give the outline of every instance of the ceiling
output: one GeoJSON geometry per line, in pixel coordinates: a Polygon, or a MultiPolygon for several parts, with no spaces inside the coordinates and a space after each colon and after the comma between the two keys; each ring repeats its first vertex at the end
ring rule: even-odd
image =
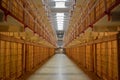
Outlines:
{"type": "Polygon", "coordinates": [[[43,0],[43,4],[45,5],[45,8],[47,12],[47,16],[49,17],[49,20],[52,26],[56,33],[58,40],[58,46],[60,46],[61,47],[63,43],[64,32],[67,30],[69,23],[69,21],[71,16],[71,12],[73,9],[75,2],[75,0],[43,0]]]}
{"type": "MultiPolygon", "coordinates": [[[[45,22],[44,17],[45,16],[39,13],[43,12],[44,15],[44,12],[45,12],[48,18],[49,22],[52,27],[52,29],[56,35],[58,42],[58,47],[61,47],[63,45],[63,41],[64,35],[68,30],[68,26],[69,28],[71,24],[75,21],[77,20],[73,18],[77,18],[78,15],[80,15],[81,7],[81,6],[84,7],[84,4],[90,0],[31,0],[27,1],[27,2],[32,5],[33,3],[34,5],[36,8],[35,8],[31,6],[30,10],[34,11],[38,17],[37,16],[36,21],[37,19],[41,19],[42,22],[45,22]],[[42,9],[40,5],[43,5],[44,9],[44,10],[42,9]],[[78,14],[76,15],[77,14],[73,14],[77,11],[78,14]]],[[[48,25],[50,24],[46,24],[46,26],[48,25]]]]}
{"type": "Polygon", "coordinates": [[[35,10],[33,7],[34,13],[36,10],[36,12],[38,16],[38,18],[42,19],[44,22],[44,17],[41,17],[43,16],[38,13],[41,12],[39,5],[40,5],[42,4],[45,10],[44,10],[52,27],[52,29],[54,30],[54,34],[55,33],[58,40],[58,47],[60,47],[64,44],[63,43],[64,34],[67,32],[68,28],[69,27],[72,20],[71,20],[72,18],[70,17],[74,16],[71,14],[74,13],[74,8],[77,6],[75,5],[80,6],[78,5],[82,6],[82,3],[86,1],[87,0],[28,0],[30,1],[27,1],[32,3],[36,6],[35,10]]]}
{"type": "Polygon", "coordinates": [[[25,0],[25,3],[28,3],[25,5],[30,5],[30,7],[26,8],[26,10],[24,11],[30,12],[35,14],[32,16],[36,16],[34,17],[35,19],[35,21],[40,20],[41,24],[44,23],[45,23],[44,25],[46,28],[47,26],[51,33],[53,30],[53,34],[57,34],[55,36],[57,39],[58,43],[58,47],[62,47],[63,45],[63,40],[64,36],[69,29],[68,27],[71,27],[71,24],[75,25],[73,24],[76,22],[76,18],[78,19],[77,15],[78,17],[80,14],[81,9],[82,11],[81,6],[84,6],[84,2],[88,2],[90,0],[25,0]],[[76,14],[78,15],[74,14],[77,10],[78,14],[76,14]],[[52,29],[51,27],[52,25],[52,29]]]}
{"type": "Polygon", "coordinates": [[[57,32],[58,30],[58,24],[57,22],[58,18],[57,20],[57,14],[59,14],[59,13],[64,15],[59,15],[58,16],[60,18],[64,17],[62,18],[64,18],[63,21],[62,20],[60,21],[63,22],[63,30],[61,31],[65,30],[64,31],[66,30],[69,23],[70,18],[71,14],[71,12],[73,9],[73,5],[75,4],[75,0],[43,0],[43,2],[47,11],[47,14],[52,25],[57,32]],[[61,2],[65,3],[65,7],[62,8],[61,6],[57,7],[56,6],[57,4],[55,3],[61,4],[63,4],[59,2],[61,2]]]}
{"type": "MultiPolygon", "coordinates": [[[[52,34],[56,34],[56,36],[58,40],[58,47],[61,47],[63,44],[63,39],[65,34],[66,36],[67,32],[69,33],[73,31],[70,31],[73,26],[76,26],[79,21],[81,17],[79,16],[83,13],[80,12],[85,11],[83,10],[87,7],[86,6],[85,4],[89,3],[90,0],[26,0],[26,2],[28,2],[31,6],[31,8],[27,10],[30,10],[31,12],[31,10],[37,14],[34,15],[37,15],[36,20],[39,19],[43,22],[40,23],[44,22],[46,27],[49,26],[49,30],[50,28],[52,32],[53,31],[55,32],[52,34]],[[47,16],[47,21],[45,21],[45,19],[47,16]],[[42,14],[47,13],[44,15],[42,14]],[[42,7],[40,6],[43,5],[42,7]],[[51,27],[52,25],[52,28],[51,27]]],[[[106,17],[105,19],[104,17],[102,21],[98,21],[98,23],[97,23],[93,26],[98,26],[102,24],[103,26],[102,22],[103,24],[104,18],[106,21],[106,17]]],[[[114,21],[113,23],[109,23],[107,21],[105,25],[109,25],[107,26],[114,24],[114,21]]]]}

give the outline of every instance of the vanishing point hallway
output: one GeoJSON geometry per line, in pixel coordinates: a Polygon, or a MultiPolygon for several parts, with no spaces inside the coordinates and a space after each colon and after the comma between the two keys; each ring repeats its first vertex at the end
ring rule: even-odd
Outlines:
{"type": "Polygon", "coordinates": [[[55,55],[44,65],[34,73],[32,73],[34,74],[30,76],[27,80],[91,80],[86,74],[73,63],[66,55],[62,54],[57,54],[55,55]]]}

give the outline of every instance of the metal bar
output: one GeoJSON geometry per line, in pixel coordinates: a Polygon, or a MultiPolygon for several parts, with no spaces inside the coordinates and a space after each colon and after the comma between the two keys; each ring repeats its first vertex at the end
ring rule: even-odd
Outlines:
{"type": "Polygon", "coordinates": [[[34,19],[32,15],[23,7],[24,6],[20,4],[18,0],[16,0],[16,1],[25,12],[30,16],[31,16],[31,17],[33,20],[34,22],[34,19]]]}
{"type": "Polygon", "coordinates": [[[21,50],[22,48],[22,75],[26,74],[25,73],[25,44],[24,43],[21,44],[22,46],[21,50]]]}
{"type": "MultiPolygon", "coordinates": [[[[36,21],[33,17],[28,11],[29,10],[25,9],[25,5],[21,5],[18,0],[15,1],[20,5],[20,6],[23,10],[23,12],[26,12],[32,19],[35,24],[36,22],[36,21]]],[[[33,29],[31,27],[28,28],[33,29]]],[[[33,31],[35,32],[34,28],[33,31]]],[[[25,18],[24,17],[24,19],[25,19],[25,18]]],[[[29,24],[29,26],[30,26],[30,25],[29,24]]],[[[34,25],[34,27],[35,27],[35,26],[34,25]]]]}
{"type": "Polygon", "coordinates": [[[117,35],[117,48],[118,54],[117,54],[118,66],[118,80],[120,80],[120,31],[117,35]]]}
{"type": "MultiPolygon", "coordinates": [[[[91,8],[87,15],[82,21],[81,23],[84,22],[84,21],[87,17],[89,13],[93,10],[99,1],[100,0],[97,0],[93,7],[92,6],[92,10],[91,8]]],[[[102,15],[96,20],[91,24],[93,24],[103,17],[105,14],[104,12],[103,15],[102,15]]],[[[114,8],[114,7],[120,3],[120,1],[118,0],[116,1],[119,3],[117,3],[110,8],[110,10],[114,8]]],[[[108,16],[108,20],[110,20],[110,15],[109,17],[110,12],[109,15],[107,12],[108,16]]],[[[84,29],[82,30],[85,31],[87,29],[89,25],[84,29]]],[[[94,15],[95,15],[95,14],[94,13],[94,15]]],[[[70,40],[70,42],[71,42],[71,41],[70,40]]]]}
{"type": "Polygon", "coordinates": [[[88,13],[89,15],[90,13],[96,6],[99,2],[99,0],[97,0],[95,4],[93,6],[88,12],[84,18],[81,22],[81,23],[85,21],[84,20],[88,17],[88,13]]]}
{"type": "Polygon", "coordinates": [[[0,34],[0,40],[8,41],[13,42],[25,43],[24,42],[24,40],[17,39],[9,36],[10,37],[0,34]]]}
{"type": "Polygon", "coordinates": [[[113,35],[111,36],[107,36],[100,39],[94,40],[90,42],[86,43],[82,43],[75,45],[71,46],[73,47],[77,46],[81,46],[93,44],[105,42],[112,41],[117,39],[117,35],[113,35]]]}
{"type": "Polygon", "coordinates": [[[39,46],[46,47],[48,47],[39,43],[34,43],[23,40],[14,38],[9,36],[7,36],[0,34],[0,40],[8,41],[11,42],[15,42],[28,44],[39,46]]]}
{"type": "MultiPolygon", "coordinates": [[[[11,61],[11,57],[12,55],[11,56],[12,52],[12,45],[10,41],[10,62],[11,64],[12,59],[11,61]]],[[[12,69],[10,64],[10,77],[11,79],[11,70],[12,72],[11,68],[12,69]]]]}

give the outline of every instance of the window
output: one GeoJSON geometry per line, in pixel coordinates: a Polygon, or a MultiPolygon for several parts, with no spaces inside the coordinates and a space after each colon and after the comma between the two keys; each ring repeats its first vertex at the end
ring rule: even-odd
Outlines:
{"type": "Polygon", "coordinates": [[[57,22],[63,22],[65,20],[59,19],[57,19],[57,22]]]}
{"type": "Polygon", "coordinates": [[[61,21],[57,21],[57,24],[63,24],[65,22],[61,21]]]}
{"type": "Polygon", "coordinates": [[[53,0],[56,1],[62,1],[60,2],[64,1],[68,1],[66,0],[53,0]]]}
{"type": "Polygon", "coordinates": [[[56,16],[63,16],[64,18],[64,13],[57,13],[56,16]]]}
{"type": "Polygon", "coordinates": [[[64,18],[64,13],[57,13],[56,16],[57,21],[60,22],[61,22],[61,19],[63,22],[64,18]]]}
{"type": "Polygon", "coordinates": [[[58,26],[58,30],[63,30],[63,26],[59,25],[58,26]]]}
{"type": "Polygon", "coordinates": [[[55,2],[55,8],[65,8],[65,2],[55,2]]]}
{"type": "Polygon", "coordinates": [[[58,13],[56,14],[57,24],[58,30],[63,30],[64,18],[64,13],[58,13]]]}

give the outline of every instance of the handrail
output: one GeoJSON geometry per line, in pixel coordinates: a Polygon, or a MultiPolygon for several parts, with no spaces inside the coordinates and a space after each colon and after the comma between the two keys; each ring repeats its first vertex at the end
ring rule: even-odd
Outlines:
{"type": "MultiPolygon", "coordinates": [[[[19,21],[25,25],[25,29],[26,27],[27,26],[36,33],[40,35],[40,34],[37,30],[36,31],[37,27],[41,27],[41,24],[39,22],[36,18],[36,21],[35,18],[31,15],[33,14],[30,14],[28,10],[24,7],[24,4],[21,4],[25,2],[19,2],[19,0],[14,0],[14,2],[8,0],[8,2],[5,2],[4,0],[2,1],[3,0],[0,1],[1,5],[0,5],[2,9],[3,9],[7,16],[7,11],[8,13],[9,14],[19,21]],[[26,17],[24,14],[24,13],[27,15],[26,17]],[[8,7],[9,4],[10,7],[8,7]],[[34,25],[37,24],[37,26],[34,25]],[[22,20],[25,19],[27,20],[22,20]],[[20,9],[20,13],[19,11],[20,9]]],[[[43,35],[44,39],[49,42],[47,38],[49,37],[45,35],[47,34],[43,35]]],[[[55,42],[51,39],[48,39],[52,42],[55,42]]],[[[43,24],[42,24],[43,27],[45,25],[43,24]]],[[[28,1],[27,3],[29,3],[28,1]]],[[[51,34],[52,36],[52,33],[51,34]]]]}
{"type": "MultiPolygon", "coordinates": [[[[78,24],[79,27],[83,27],[84,26],[84,28],[82,29],[82,32],[81,31],[79,33],[81,33],[88,28],[88,26],[92,25],[93,23],[95,23],[96,21],[99,20],[100,18],[106,14],[106,11],[111,10],[111,8],[113,8],[116,4],[117,1],[119,1],[119,0],[109,1],[109,3],[106,3],[107,0],[102,0],[102,2],[101,2],[101,0],[97,0],[91,8],[89,11],[86,12],[87,8],[84,9],[80,14],[80,16],[84,15],[85,17],[82,18],[81,22],[79,22],[77,21],[77,23],[80,23],[78,24]],[[92,20],[89,24],[88,21],[87,21],[88,17],[91,17],[92,19],[89,19],[92,20]],[[94,11],[94,14],[91,13],[94,9],[97,9],[98,12],[94,11]],[[104,8],[104,9],[100,10],[101,8],[104,8]],[[86,23],[86,25],[82,25],[86,23]],[[110,4],[113,4],[110,6],[110,4]],[[96,6],[99,6],[96,8],[96,6]],[[100,3],[102,3],[101,5],[100,3]],[[98,5],[99,3],[100,5],[98,5]],[[98,11],[99,9],[100,11],[98,11]],[[82,24],[81,26],[80,24],[82,24]],[[93,19],[92,16],[93,16],[93,19]],[[81,15],[81,14],[83,14],[81,15]],[[85,11],[85,12],[84,11],[85,11]],[[97,13],[98,13],[98,14],[97,13]],[[95,15],[96,15],[96,16],[95,15]]],[[[68,43],[71,42],[71,40],[67,39],[67,41],[68,43]]],[[[71,38],[72,37],[72,35],[70,36],[69,37],[71,38]]],[[[68,36],[68,35],[65,35],[68,36]]],[[[119,2],[118,2],[119,3],[119,2]]],[[[73,29],[72,29],[73,30],[73,29]]],[[[77,37],[77,36],[76,36],[77,37]]]]}
{"type": "Polygon", "coordinates": [[[31,16],[31,17],[33,20],[34,22],[34,19],[32,15],[20,4],[18,0],[16,0],[16,1],[25,12],[30,16],[31,16]]]}
{"type": "Polygon", "coordinates": [[[88,12],[84,18],[81,22],[81,23],[84,22],[84,21],[88,16],[90,13],[96,6],[99,2],[99,0],[96,1],[96,2],[90,10],[89,12],[88,10],[88,12]]]}

